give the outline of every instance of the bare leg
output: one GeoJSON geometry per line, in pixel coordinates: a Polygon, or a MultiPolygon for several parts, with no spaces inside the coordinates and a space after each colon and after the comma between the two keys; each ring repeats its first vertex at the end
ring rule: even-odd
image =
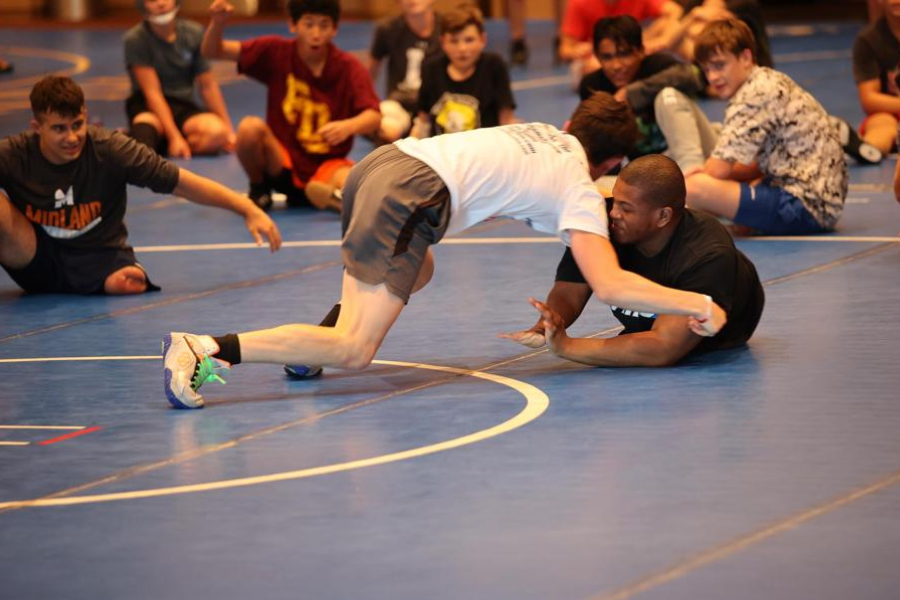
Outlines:
{"type": "Polygon", "coordinates": [[[18,209],[14,207],[5,194],[0,190],[0,264],[13,269],[20,269],[26,267],[34,258],[36,251],[36,236],[32,225],[18,209]]]}
{"type": "Polygon", "coordinates": [[[687,205],[691,208],[703,210],[717,216],[721,216],[733,220],[737,214],[740,203],[740,183],[735,181],[718,179],[704,173],[699,173],[687,178],[686,182],[687,190],[687,205]]]}
{"type": "Polygon", "coordinates": [[[228,142],[228,130],[225,124],[219,116],[210,112],[195,115],[185,121],[182,132],[194,154],[216,154],[224,150],[228,142]]]}
{"type": "Polygon", "coordinates": [[[889,153],[894,146],[897,134],[898,121],[896,117],[888,113],[877,113],[870,116],[866,123],[866,131],[863,140],[879,149],[885,155],[889,153]]]}
{"type": "Polygon", "coordinates": [[[264,175],[277,176],[284,167],[281,147],[268,125],[261,119],[257,117],[245,117],[238,126],[236,152],[239,160],[251,183],[263,183],[264,175]]]}
{"type": "Polygon", "coordinates": [[[283,364],[310,364],[351,369],[362,369],[369,365],[384,338],[404,307],[404,302],[392,293],[382,284],[374,286],[361,282],[345,272],[341,302],[341,312],[335,327],[331,328],[300,324],[285,325],[271,329],[239,334],[242,362],[257,362],[283,364]]]}

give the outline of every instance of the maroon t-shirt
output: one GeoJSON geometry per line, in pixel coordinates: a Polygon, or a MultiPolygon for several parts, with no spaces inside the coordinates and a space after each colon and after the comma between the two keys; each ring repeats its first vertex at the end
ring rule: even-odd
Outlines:
{"type": "Polygon", "coordinates": [[[266,121],[276,137],[290,155],[295,175],[303,182],[307,182],[322,163],[329,159],[346,157],[352,148],[353,136],[335,146],[328,145],[316,131],[326,123],[354,117],[367,109],[379,110],[379,102],[370,75],[355,57],[329,44],[326,63],[321,76],[315,77],[298,55],[296,40],[273,36],[264,36],[242,42],[238,63],[238,71],[267,85],[266,121]]]}

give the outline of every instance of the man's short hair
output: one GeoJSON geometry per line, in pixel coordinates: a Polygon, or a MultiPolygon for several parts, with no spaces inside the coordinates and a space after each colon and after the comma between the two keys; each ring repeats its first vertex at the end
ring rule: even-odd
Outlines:
{"type": "Polygon", "coordinates": [[[474,25],[480,33],[484,33],[485,29],[484,17],[482,11],[472,4],[464,3],[458,5],[452,9],[442,13],[441,18],[441,31],[445,34],[456,34],[460,32],[470,25],[474,25]]]}
{"type": "Polygon", "coordinates": [[[638,191],[641,200],[657,208],[671,207],[677,215],[684,211],[686,195],[686,186],[683,174],[675,161],[661,154],[651,154],[637,158],[624,167],[619,175],[619,180],[638,191]]]}
{"type": "Polygon", "coordinates": [[[331,18],[335,26],[338,24],[341,10],[339,0],[288,0],[287,9],[291,22],[295,23],[300,20],[303,16],[308,14],[325,16],[331,18]]]}
{"type": "Polygon", "coordinates": [[[638,136],[635,117],[628,104],[616,101],[613,96],[605,92],[596,92],[577,107],[570,121],[568,132],[579,140],[585,150],[589,162],[593,165],[598,165],[611,157],[621,157],[627,155],[633,148],[638,136]]]}
{"type": "Polygon", "coordinates": [[[597,21],[593,29],[593,49],[596,54],[600,43],[603,39],[609,39],[614,43],[616,48],[624,47],[633,50],[643,50],[642,33],[640,25],[636,19],[629,15],[602,18],[597,21]]]}
{"type": "Polygon", "coordinates": [[[85,106],[85,100],[83,90],[71,78],[62,76],[48,75],[37,82],[32,89],[30,96],[31,107],[35,118],[39,120],[49,113],[55,113],[68,118],[73,118],[80,115],[85,106]]]}
{"type": "Polygon", "coordinates": [[[713,55],[721,52],[728,53],[738,56],[746,49],[750,50],[755,64],[757,48],[755,37],[747,24],[738,19],[731,18],[711,22],[704,28],[695,40],[694,54],[696,62],[702,65],[710,60],[713,55]]]}

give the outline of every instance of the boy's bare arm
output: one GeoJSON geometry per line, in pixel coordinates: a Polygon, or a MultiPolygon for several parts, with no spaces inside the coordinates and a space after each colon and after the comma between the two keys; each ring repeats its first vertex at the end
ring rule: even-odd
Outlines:
{"type": "Polygon", "coordinates": [[[863,110],[868,114],[883,112],[894,114],[900,113],[900,98],[882,92],[880,82],[877,78],[873,80],[862,82],[857,85],[858,93],[863,110]]]}
{"type": "Polygon", "coordinates": [[[215,0],[210,7],[211,18],[201,44],[201,52],[204,57],[211,59],[237,61],[240,54],[240,42],[231,40],[224,40],[223,36],[225,23],[235,8],[225,0],[215,0]]]}

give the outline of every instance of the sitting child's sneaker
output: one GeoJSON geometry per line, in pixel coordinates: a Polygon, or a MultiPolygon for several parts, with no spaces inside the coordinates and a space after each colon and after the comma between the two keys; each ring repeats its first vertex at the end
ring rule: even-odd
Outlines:
{"type": "Polygon", "coordinates": [[[283,368],[286,374],[292,379],[302,380],[316,377],[322,374],[322,367],[318,366],[296,365],[284,365],[283,368]]]}
{"type": "Polygon", "coordinates": [[[305,189],[306,195],[310,203],[316,208],[320,210],[329,210],[340,213],[342,209],[342,201],[341,190],[332,185],[318,181],[312,181],[307,184],[305,189]]]}
{"type": "Polygon", "coordinates": [[[220,350],[218,346],[211,336],[172,332],[164,337],[162,344],[166,397],[175,408],[183,409],[202,408],[205,400],[197,391],[206,381],[217,381],[225,385],[225,381],[220,375],[227,374],[231,367],[230,363],[212,356],[220,350]]]}
{"type": "Polygon", "coordinates": [[[832,123],[838,129],[839,139],[843,149],[849,155],[857,162],[861,164],[879,164],[883,158],[882,152],[874,146],[862,140],[856,130],[850,126],[848,122],[838,117],[830,116],[829,119],[832,123]]]}

